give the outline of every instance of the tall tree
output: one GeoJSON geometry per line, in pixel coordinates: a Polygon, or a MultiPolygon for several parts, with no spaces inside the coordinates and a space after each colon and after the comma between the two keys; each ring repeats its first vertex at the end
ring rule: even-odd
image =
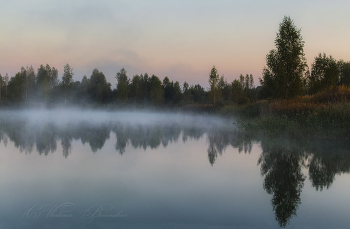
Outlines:
{"type": "Polygon", "coordinates": [[[189,84],[185,81],[183,85],[183,102],[184,104],[188,104],[192,102],[191,93],[189,89],[189,84]]]}
{"type": "Polygon", "coordinates": [[[6,90],[5,97],[6,95],[5,99],[6,103],[7,103],[7,91],[9,79],[8,73],[7,72],[4,78],[5,86],[5,92],[6,90]]]}
{"type": "Polygon", "coordinates": [[[25,87],[25,82],[24,78],[21,73],[22,72],[18,72],[14,77],[11,77],[9,82],[8,83],[8,99],[12,102],[22,102],[23,100],[23,91],[25,87]]]}
{"type": "Polygon", "coordinates": [[[213,95],[213,99],[214,105],[215,107],[217,90],[217,85],[219,81],[219,75],[215,66],[215,64],[211,70],[209,77],[209,84],[211,88],[211,92],[213,95]]]}
{"type": "Polygon", "coordinates": [[[137,103],[141,102],[144,98],[144,94],[143,79],[142,73],[141,75],[134,75],[131,81],[130,85],[129,96],[132,100],[133,102],[137,102],[137,103]]]}
{"type": "Polygon", "coordinates": [[[46,103],[48,99],[52,88],[57,85],[58,72],[56,68],[51,68],[48,64],[45,66],[41,65],[38,69],[37,76],[37,86],[39,90],[40,93],[38,94],[42,94],[44,98],[45,103],[46,103]]]}
{"type": "Polygon", "coordinates": [[[28,65],[24,70],[23,66],[21,69],[22,77],[24,77],[25,81],[25,90],[26,94],[25,95],[25,102],[27,102],[30,97],[31,97],[34,92],[36,80],[35,74],[33,66],[28,67],[28,65]]]}
{"type": "Polygon", "coordinates": [[[130,81],[127,76],[127,72],[123,67],[118,73],[117,71],[116,78],[118,82],[117,85],[117,98],[120,102],[125,103],[127,102],[128,98],[129,91],[129,87],[130,81]]]}
{"type": "Polygon", "coordinates": [[[303,94],[303,78],[307,65],[303,49],[304,45],[304,41],[302,40],[301,31],[296,28],[293,22],[290,18],[285,16],[279,28],[279,32],[275,40],[276,49],[269,52],[266,57],[267,66],[263,70],[263,77],[260,81],[265,96],[270,97],[284,99],[291,98],[303,94]]]}
{"type": "Polygon", "coordinates": [[[227,81],[224,77],[224,75],[223,74],[220,78],[219,82],[220,92],[222,93],[220,93],[223,100],[224,101],[230,101],[231,97],[232,89],[231,85],[229,85],[227,81]]]}
{"type": "Polygon", "coordinates": [[[49,74],[50,84],[50,89],[54,88],[55,87],[59,84],[58,75],[58,70],[54,67],[53,66],[51,70],[50,71],[50,66],[47,65],[48,70],[49,74]]]}
{"type": "Polygon", "coordinates": [[[74,76],[73,70],[68,63],[64,66],[64,73],[62,77],[62,85],[64,90],[65,98],[65,105],[67,102],[67,94],[71,88],[74,81],[73,80],[73,74],[74,76]]]}
{"type": "Polygon", "coordinates": [[[177,80],[174,84],[174,91],[173,104],[177,104],[180,103],[180,102],[182,98],[182,94],[180,84],[177,80]]]}
{"type": "MultiPolygon", "coordinates": [[[[239,80],[235,79],[231,84],[232,91],[231,96],[232,94],[232,100],[237,104],[244,104],[245,102],[245,100],[244,89],[242,84],[239,80]]],[[[241,76],[243,76],[242,74],[241,76]]]]}
{"type": "Polygon", "coordinates": [[[162,86],[162,84],[160,80],[157,76],[153,75],[152,76],[150,79],[151,86],[150,97],[151,95],[151,100],[155,105],[159,105],[163,104],[164,100],[164,90],[162,86]]]}
{"type": "Polygon", "coordinates": [[[21,75],[24,80],[25,78],[25,102],[27,102],[28,92],[28,76],[27,69],[25,69],[22,65],[21,70],[21,75]]]}
{"type": "Polygon", "coordinates": [[[151,79],[146,72],[143,76],[142,85],[143,83],[144,93],[144,101],[146,101],[146,102],[150,100],[151,83],[151,79]]]}
{"type": "Polygon", "coordinates": [[[84,75],[80,85],[79,86],[79,95],[80,95],[78,100],[79,102],[83,102],[83,103],[87,102],[88,97],[89,81],[86,76],[87,75],[84,75]]]}
{"type": "Polygon", "coordinates": [[[110,97],[111,91],[111,84],[107,82],[104,74],[97,69],[95,68],[92,73],[89,80],[88,79],[89,83],[88,93],[91,99],[95,102],[102,103],[106,103],[110,97]]]}
{"type": "Polygon", "coordinates": [[[1,93],[2,95],[1,90],[4,83],[3,82],[3,77],[0,73],[0,104],[2,102],[1,97],[1,93]]]}
{"type": "Polygon", "coordinates": [[[164,103],[166,104],[170,104],[168,103],[172,102],[174,95],[174,86],[173,82],[170,82],[169,78],[167,76],[163,79],[163,82],[162,86],[163,84],[164,94],[164,103]]]}

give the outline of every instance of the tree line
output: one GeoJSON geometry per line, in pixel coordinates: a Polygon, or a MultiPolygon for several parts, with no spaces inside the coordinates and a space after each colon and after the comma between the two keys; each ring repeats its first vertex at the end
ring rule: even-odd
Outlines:
{"type": "Polygon", "coordinates": [[[241,104],[257,99],[257,94],[255,90],[253,76],[248,74],[245,76],[241,75],[239,80],[235,80],[231,83],[227,82],[223,75],[220,78],[214,65],[209,76],[210,90],[205,90],[200,84],[190,85],[185,81],[182,86],[178,81],[171,80],[166,76],[162,81],[155,75],[149,76],[147,73],[135,75],[130,79],[127,75],[127,71],[123,68],[116,73],[116,87],[112,90],[112,84],[107,81],[105,76],[102,72],[95,68],[89,78],[84,76],[81,81],[73,81],[73,70],[69,64],[64,65],[64,72],[60,80],[57,68],[46,65],[42,65],[35,71],[33,67],[22,67],[20,72],[10,78],[7,73],[4,77],[0,73],[0,104],[24,104],[28,103],[51,104],[105,104],[132,105],[142,104],[154,106],[167,106],[174,107],[189,104],[209,104],[220,105],[234,103],[241,104]]]}

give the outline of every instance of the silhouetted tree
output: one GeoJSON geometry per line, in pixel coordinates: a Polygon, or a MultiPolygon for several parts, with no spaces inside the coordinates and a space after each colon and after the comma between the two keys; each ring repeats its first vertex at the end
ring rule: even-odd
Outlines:
{"type": "Polygon", "coordinates": [[[28,102],[28,98],[30,98],[34,92],[36,82],[36,78],[33,66],[27,67],[29,66],[25,67],[27,68],[21,67],[21,73],[22,79],[26,80],[25,81],[24,85],[25,89],[25,102],[28,102]]]}
{"type": "Polygon", "coordinates": [[[192,103],[192,97],[191,93],[189,89],[189,84],[185,81],[183,85],[183,104],[188,104],[192,103]]]}
{"type": "Polygon", "coordinates": [[[25,88],[24,85],[24,78],[23,78],[21,73],[19,71],[13,78],[12,76],[10,80],[8,83],[8,87],[9,93],[8,97],[11,102],[13,102],[18,103],[23,101],[23,89],[25,88]]]}
{"type": "Polygon", "coordinates": [[[170,82],[169,78],[167,76],[163,79],[163,83],[164,97],[164,102],[165,104],[169,104],[173,102],[174,96],[175,95],[174,84],[173,82],[170,82]]]}
{"type": "Polygon", "coordinates": [[[164,100],[164,92],[161,81],[160,80],[157,76],[153,75],[152,76],[150,79],[150,88],[151,86],[150,94],[152,103],[156,104],[154,105],[159,105],[163,104],[164,100]]]}
{"type": "Polygon", "coordinates": [[[211,90],[210,89],[210,94],[212,94],[213,101],[214,105],[215,106],[217,94],[218,89],[219,75],[215,66],[216,65],[214,65],[209,75],[209,83],[211,90]]]}
{"type": "Polygon", "coordinates": [[[219,86],[222,98],[222,100],[227,102],[231,101],[232,92],[232,88],[230,84],[229,85],[227,81],[224,77],[224,75],[223,74],[220,78],[219,82],[219,86]]]}
{"type": "Polygon", "coordinates": [[[87,75],[84,75],[80,84],[79,89],[79,93],[78,100],[81,104],[82,101],[82,103],[86,103],[88,101],[89,95],[88,90],[89,92],[89,85],[90,87],[89,79],[85,76],[87,75]]]}
{"type": "Polygon", "coordinates": [[[121,102],[122,103],[126,103],[128,100],[129,91],[129,87],[130,81],[127,76],[127,72],[123,67],[118,73],[117,71],[116,78],[118,83],[117,84],[117,100],[121,102]]]}
{"type": "Polygon", "coordinates": [[[5,88],[5,100],[7,104],[7,90],[8,92],[7,88],[8,90],[9,77],[7,72],[4,78],[5,88]]]}
{"type": "Polygon", "coordinates": [[[309,81],[309,91],[312,95],[312,93],[316,93],[324,90],[329,87],[338,85],[339,73],[339,71],[337,63],[335,59],[331,56],[327,57],[325,53],[323,55],[319,54],[315,59],[314,63],[312,63],[311,76],[310,74],[309,81]]]}
{"type": "Polygon", "coordinates": [[[73,69],[69,66],[68,62],[64,67],[64,73],[62,77],[62,82],[61,82],[64,92],[64,97],[65,105],[67,102],[67,95],[72,87],[74,81],[73,80],[73,74],[74,76],[73,69]]]}
{"type": "Polygon", "coordinates": [[[270,51],[266,58],[266,66],[263,71],[263,78],[259,80],[262,86],[263,93],[266,97],[270,97],[284,99],[292,98],[302,94],[304,90],[303,85],[304,76],[307,66],[303,51],[304,43],[300,31],[295,26],[290,17],[285,17],[279,27],[279,32],[275,40],[276,49],[270,51]]]}
{"type": "Polygon", "coordinates": [[[139,103],[143,101],[145,97],[145,88],[142,74],[140,75],[134,75],[131,81],[130,86],[129,97],[130,97],[132,102],[134,102],[139,103]]]}
{"type": "Polygon", "coordinates": [[[344,62],[343,60],[339,60],[337,64],[338,64],[339,72],[339,84],[341,85],[350,86],[350,62],[344,62]]]}
{"type": "Polygon", "coordinates": [[[240,81],[235,79],[232,83],[231,85],[232,91],[231,96],[232,94],[232,100],[237,104],[241,104],[239,105],[245,104],[249,102],[249,99],[244,92],[244,81],[241,80],[244,79],[243,75],[241,75],[241,77],[240,81]]]}
{"type": "Polygon", "coordinates": [[[89,80],[89,84],[88,93],[92,101],[97,102],[101,104],[108,102],[111,92],[111,84],[107,82],[104,74],[97,69],[95,68],[92,73],[89,80]]]}
{"type": "Polygon", "coordinates": [[[37,74],[37,87],[39,90],[39,96],[42,95],[43,95],[45,103],[47,103],[52,88],[58,85],[58,72],[56,68],[51,68],[48,64],[44,67],[42,64],[39,68],[37,74]]]}
{"type": "Polygon", "coordinates": [[[198,84],[195,85],[190,87],[189,91],[191,92],[191,99],[192,99],[194,103],[204,103],[208,102],[206,100],[207,98],[206,93],[203,87],[202,87],[198,84]]]}

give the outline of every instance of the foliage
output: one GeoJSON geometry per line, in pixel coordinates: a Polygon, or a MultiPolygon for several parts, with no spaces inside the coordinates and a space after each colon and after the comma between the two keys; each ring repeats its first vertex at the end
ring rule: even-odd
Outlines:
{"type": "Polygon", "coordinates": [[[67,92],[68,94],[72,86],[74,81],[73,80],[73,69],[69,66],[68,62],[64,67],[64,75],[63,73],[61,84],[63,88],[65,96],[65,105],[67,102],[67,92]]]}
{"type": "Polygon", "coordinates": [[[151,87],[150,94],[152,103],[158,106],[159,105],[163,104],[164,100],[164,92],[161,81],[160,80],[157,76],[153,75],[152,76],[150,79],[150,89],[151,87]]]}
{"type": "Polygon", "coordinates": [[[57,86],[58,82],[58,71],[55,67],[51,68],[48,64],[45,66],[41,65],[38,70],[36,79],[37,91],[38,92],[37,96],[40,97],[44,97],[45,104],[46,103],[47,103],[51,92],[53,87],[57,86]]]}
{"type": "Polygon", "coordinates": [[[239,80],[235,79],[232,83],[231,86],[231,91],[232,99],[234,103],[240,105],[244,105],[257,100],[257,97],[254,86],[254,79],[252,74],[246,74],[245,78],[241,73],[239,80]]]}
{"type": "Polygon", "coordinates": [[[131,100],[134,103],[143,101],[145,97],[145,91],[146,83],[148,82],[144,82],[144,78],[142,74],[140,75],[134,75],[132,79],[129,87],[130,89],[129,93],[129,97],[131,100]]]}
{"type": "Polygon", "coordinates": [[[126,74],[127,72],[123,67],[118,73],[117,71],[116,78],[118,82],[117,85],[117,100],[121,102],[122,103],[126,103],[128,99],[129,89],[130,80],[128,78],[126,74]]]}
{"type": "Polygon", "coordinates": [[[215,107],[216,100],[218,96],[219,92],[220,89],[218,84],[219,80],[219,73],[218,75],[217,70],[215,66],[216,65],[214,65],[209,75],[210,94],[210,96],[213,100],[214,105],[215,107]]]}
{"type": "Polygon", "coordinates": [[[165,77],[163,81],[164,97],[164,103],[168,105],[177,105],[180,101],[182,98],[182,94],[180,86],[178,81],[175,82],[175,84],[172,80],[171,83],[168,77],[165,77]]]}
{"type": "Polygon", "coordinates": [[[332,87],[337,86],[338,82],[339,75],[339,71],[337,63],[335,59],[331,56],[327,57],[325,53],[323,55],[319,54],[315,59],[314,63],[312,65],[311,74],[308,81],[310,94],[313,94],[324,90],[329,87],[332,87]]]}
{"type": "Polygon", "coordinates": [[[344,62],[343,60],[339,60],[337,64],[338,64],[339,72],[339,84],[341,85],[350,86],[350,62],[344,62]]]}
{"type": "Polygon", "coordinates": [[[88,90],[88,95],[92,101],[94,101],[103,104],[103,103],[107,103],[111,93],[111,84],[107,82],[104,74],[97,69],[95,68],[93,71],[91,77],[90,75],[88,90]]]}
{"type": "Polygon", "coordinates": [[[266,57],[266,66],[263,70],[263,77],[260,81],[263,91],[264,97],[269,97],[283,99],[293,98],[303,93],[304,79],[304,75],[307,67],[303,49],[304,45],[300,30],[297,29],[290,17],[285,17],[280,25],[279,32],[275,40],[276,49],[269,52],[266,57]]]}

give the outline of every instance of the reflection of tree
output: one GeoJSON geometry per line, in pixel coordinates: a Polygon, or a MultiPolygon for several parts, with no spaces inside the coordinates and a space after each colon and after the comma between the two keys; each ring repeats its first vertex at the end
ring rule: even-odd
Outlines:
{"type": "Polygon", "coordinates": [[[310,147],[310,151],[316,153],[313,153],[309,161],[308,167],[309,169],[309,176],[312,183],[312,186],[321,191],[325,188],[329,188],[333,182],[336,174],[346,173],[350,173],[350,156],[346,146],[339,143],[328,143],[327,144],[321,143],[317,144],[317,146],[310,147]]]}
{"type": "Polygon", "coordinates": [[[106,140],[109,139],[110,134],[111,130],[109,126],[106,124],[95,124],[81,123],[73,127],[76,134],[81,140],[83,144],[88,143],[89,143],[90,147],[93,152],[96,152],[101,149],[104,145],[106,140]]]}
{"type": "Polygon", "coordinates": [[[207,149],[208,153],[208,158],[211,165],[213,166],[218,155],[217,149],[216,148],[214,144],[209,144],[208,151],[207,149]]]}
{"type": "Polygon", "coordinates": [[[205,131],[205,129],[201,128],[189,127],[185,127],[183,130],[182,139],[183,137],[183,142],[185,142],[189,139],[198,140],[202,137],[205,131]]]}
{"type": "Polygon", "coordinates": [[[64,136],[62,136],[61,143],[63,150],[63,155],[64,155],[66,159],[71,152],[71,148],[72,148],[71,144],[72,138],[70,136],[66,135],[64,136]]]}
{"type": "Polygon", "coordinates": [[[56,151],[57,147],[57,130],[55,126],[50,124],[44,124],[43,126],[38,128],[37,130],[36,139],[36,147],[39,154],[43,154],[48,155],[49,151],[50,152],[52,153],[56,151]]]}
{"type": "Polygon", "coordinates": [[[165,148],[169,142],[176,142],[178,139],[182,129],[175,126],[147,125],[143,126],[139,125],[134,126],[132,125],[123,125],[120,123],[113,125],[112,131],[115,132],[117,140],[115,147],[117,151],[121,154],[125,153],[125,148],[129,140],[133,148],[140,148],[147,149],[147,147],[154,149],[158,148],[162,144],[165,148]]]}
{"type": "Polygon", "coordinates": [[[303,158],[300,153],[294,149],[289,148],[289,146],[281,147],[278,145],[262,145],[263,151],[261,156],[258,162],[261,166],[261,174],[265,176],[264,183],[264,188],[268,194],[273,195],[271,202],[276,215],[276,219],[281,227],[285,227],[289,222],[290,218],[295,214],[301,202],[300,195],[305,178],[301,171],[301,165],[303,158]]]}
{"type": "MultiPolygon", "coordinates": [[[[71,152],[73,139],[78,140],[80,139],[83,144],[88,143],[92,151],[96,152],[102,148],[112,132],[116,133],[116,140],[115,149],[121,154],[125,153],[126,147],[129,143],[135,148],[142,148],[146,150],[149,146],[152,150],[157,148],[162,144],[165,148],[170,143],[178,141],[179,137],[182,133],[184,140],[189,138],[197,140],[208,130],[200,127],[180,125],[173,123],[159,125],[155,124],[135,125],[125,124],[116,122],[112,123],[81,122],[75,123],[69,123],[63,126],[53,122],[43,122],[37,121],[31,122],[19,117],[12,118],[5,115],[0,117],[0,141],[7,144],[7,137],[14,143],[16,147],[23,151],[30,153],[35,145],[37,151],[41,154],[47,155],[57,150],[57,141],[61,140],[63,155],[67,158],[71,152]]],[[[226,147],[225,144],[221,144],[220,152],[226,147]]]]}
{"type": "Polygon", "coordinates": [[[165,147],[169,144],[167,143],[177,142],[181,133],[181,128],[178,126],[173,124],[173,125],[168,126],[162,129],[162,134],[161,141],[163,146],[165,147]]]}
{"type": "Polygon", "coordinates": [[[251,139],[246,139],[246,138],[239,135],[236,132],[232,131],[223,130],[217,129],[208,129],[210,130],[206,130],[207,136],[207,141],[209,145],[207,150],[208,154],[208,158],[211,165],[213,166],[218,155],[222,156],[222,153],[226,150],[227,146],[231,145],[232,147],[240,149],[239,150],[239,154],[244,149],[245,153],[250,153],[252,149],[252,143],[251,139]]]}
{"type": "MultiPolygon", "coordinates": [[[[63,154],[66,158],[71,152],[73,139],[80,140],[83,144],[88,143],[92,151],[96,152],[102,148],[109,137],[111,132],[115,132],[116,138],[115,149],[121,154],[125,153],[128,143],[134,148],[140,148],[147,149],[148,147],[155,149],[161,145],[166,148],[169,143],[177,142],[181,134],[183,142],[190,140],[198,140],[206,134],[208,147],[207,151],[209,163],[213,166],[219,155],[222,155],[226,148],[230,145],[235,148],[240,152],[251,153],[253,142],[260,142],[263,147],[264,154],[261,158],[268,158],[265,152],[275,151],[279,148],[281,152],[291,152],[291,148],[295,151],[302,152],[307,156],[309,160],[306,166],[309,170],[309,176],[313,186],[318,190],[322,190],[330,187],[335,178],[335,175],[350,171],[350,154],[348,154],[349,144],[344,144],[325,142],[321,142],[311,143],[306,140],[291,141],[287,144],[280,144],[277,140],[272,143],[271,140],[264,137],[240,132],[240,133],[232,131],[228,128],[221,129],[214,126],[208,127],[201,125],[191,125],[172,122],[159,124],[142,124],[134,125],[116,122],[112,123],[82,122],[72,123],[62,126],[51,122],[29,121],[23,117],[10,115],[5,113],[0,116],[0,142],[6,145],[8,141],[13,142],[16,147],[23,151],[31,153],[35,145],[37,151],[41,154],[47,155],[57,150],[57,141],[61,141],[63,154]]],[[[277,160],[284,160],[283,158],[278,159],[278,156],[274,156],[277,160]]],[[[276,155],[281,153],[275,153],[270,155],[276,155]]]]}
{"type": "Polygon", "coordinates": [[[114,128],[115,130],[117,141],[115,147],[118,152],[122,155],[125,151],[125,150],[128,140],[127,132],[129,132],[123,127],[124,126],[119,124],[114,128]]]}
{"type": "Polygon", "coordinates": [[[8,136],[14,143],[15,147],[19,148],[21,152],[24,151],[27,153],[31,153],[35,142],[34,136],[31,134],[31,130],[30,128],[25,121],[22,120],[17,122],[13,121],[10,121],[13,119],[10,119],[6,121],[2,119],[0,119],[0,123],[1,127],[0,132],[0,143],[2,139],[5,145],[6,145],[8,140],[8,136]],[[17,131],[20,130],[22,131],[17,131]]]}
{"type": "Polygon", "coordinates": [[[208,152],[208,158],[211,165],[213,165],[218,155],[222,155],[223,151],[225,151],[226,148],[228,144],[227,143],[224,138],[226,135],[217,130],[213,130],[209,132],[208,131],[207,138],[209,144],[207,152],[208,152]]]}
{"type": "MultiPolygon", "coordinates": [[[[346,173],[350,173],[350,155],[348,152],[350,147],[349,143],[341,143],[337,141],[312,141],[306,138],[302,139],[275,138],[273,139],[260,136],[257,138],[261,143],[262,153],[258,162],[261,166],[261,172],[264,177],[264,188],[268,193],[273,195],[272,201],[272,205],[276,215],[276,219],[280,226],[286,226],[292,216],[297,214],[297,209],[301,202],[300,195],[303,185],[305,177],[301,172],[301,166],[306,166],[309,170],[309,176],[313,187],[321,191],[325,188],[329,188],[333,181],[336,174],[346,173]]],[[[236,138],[238,141],[240,138],[236,138]]]]}

